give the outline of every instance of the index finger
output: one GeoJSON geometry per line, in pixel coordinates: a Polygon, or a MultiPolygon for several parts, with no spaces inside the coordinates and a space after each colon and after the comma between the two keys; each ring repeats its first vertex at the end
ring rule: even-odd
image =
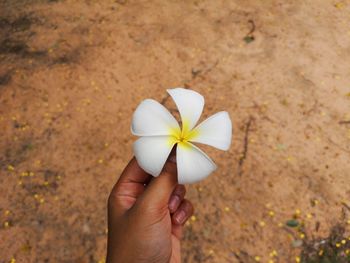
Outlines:
{"type": "Polygon", "coordinates": [[[135,158],[132,159],[125,168],[116,184],[113,187],[108,199],[109,212],[115,216],[120,216],[126,211],[130,209],[134,204],[139,196],[143,193],[145,188],[145,184],[150,180],[151,176],[141,169],[137,162],[135,158]]]}
{"type": "Polygon", "coordinates": [[[128,164],[122,173],[117,182],[117,184],[124,183],[130,183],[147,184],[151,178],[151,175],[145,172],[138,164],[135,157],[133,157],[128,164]]]}

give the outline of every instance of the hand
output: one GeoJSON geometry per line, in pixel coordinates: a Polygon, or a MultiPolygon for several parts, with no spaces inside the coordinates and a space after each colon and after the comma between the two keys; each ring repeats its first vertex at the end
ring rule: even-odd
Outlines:
{"type": "Polygon", "coordinates": [[[161,174],[157,177],[152,177],[141,169],[134,158],[133,158],[122,173],[117,183],[113,188],[108,201],[108,232],[107,263],[114,263],[118,262],[123,263],[140,263],[147,262],[162,263],[169,262],[174,263],[181,262],[180,243],[183,225],[193,213],[193,206],[188,200],[184,199],[186,190],[184,186],[177,183],[177,179],[176,164],[168,160],[165,165],[161,174]]]}

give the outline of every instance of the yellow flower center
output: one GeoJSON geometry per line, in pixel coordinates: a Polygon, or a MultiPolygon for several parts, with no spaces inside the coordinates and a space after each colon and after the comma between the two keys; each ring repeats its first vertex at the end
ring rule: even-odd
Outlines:
{"type": "Polygon", "coordinates": [[[198,135],[198,131],[196,129],[190,130],[189,127],[189,123],[188,121],[184,121],[182,125],[182,129],[175,128],[171,128],[170,133],[171,136],[170,137],[169,143],[172,145],[177,144],[175,143],[180,143],[185,146],[187,145],[188,147],[188,142],[198,135]]]}

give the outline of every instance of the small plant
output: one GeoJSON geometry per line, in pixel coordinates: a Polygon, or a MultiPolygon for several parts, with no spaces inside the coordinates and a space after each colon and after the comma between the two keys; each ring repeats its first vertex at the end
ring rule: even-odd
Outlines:
{"type": "Polygon", "coordinates": [[[346,235],[345,226],[342,224],[337,224],[332,228],[330,233],[327,238],[321,238],[309,240],[305,240],[301,253],[300,257],[302,263],[343,263],[350,262],[350,239],[346,235]]]}

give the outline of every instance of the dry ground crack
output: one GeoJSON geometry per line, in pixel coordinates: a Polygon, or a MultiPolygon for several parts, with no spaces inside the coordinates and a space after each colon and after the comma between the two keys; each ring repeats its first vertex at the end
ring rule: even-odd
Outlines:
{"type": "Polygon", "coordinates": [[[249,134],[251,130],[251,126],[253,119],[251,115],[245,125],[244,134],[243,146],[243,150],[240,158],[238,164],[238,175],[241,176],[243,172],[243,166],[248,154],[249,138],[249,134]]]}

